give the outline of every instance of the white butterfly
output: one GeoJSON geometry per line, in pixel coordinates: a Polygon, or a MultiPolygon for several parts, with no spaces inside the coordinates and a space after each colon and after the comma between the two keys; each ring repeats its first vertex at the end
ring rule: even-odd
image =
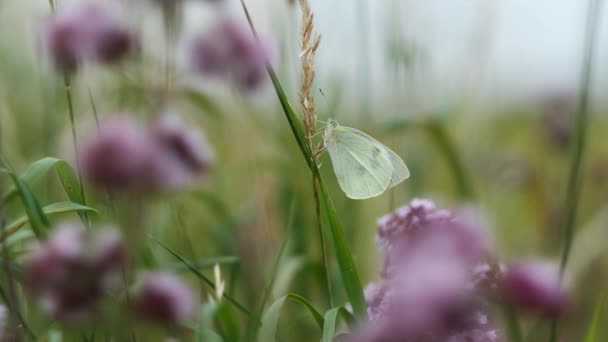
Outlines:
{"type": "Polygon", "coordinates": [[[366,199],[380,195],[387,189],[396,185],[409,177],[409,170],[401,158],[394,152],[384,145],[365,133],[350,127],[341,126],[334,120],[330,120],[326,126],[324,137],[324,143],[329,153],[337,179],[342,189],[349,198],[356,199],[366,199]]]}

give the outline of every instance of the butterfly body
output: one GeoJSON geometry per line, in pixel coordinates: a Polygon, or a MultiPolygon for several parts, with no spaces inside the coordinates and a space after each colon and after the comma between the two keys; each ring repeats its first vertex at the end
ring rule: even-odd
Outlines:
{"type": "Polygon", "coordinates": [[[354,199],[364,199],[378,196],[389,188],[398,184],[409,177],[409,172],[405,164],[397,154],[384,145],[365,133],[353,128],[339,125],[335,120],[327,123],[324,138],[324,142],[333,164],[334,171],[338,179],[339,185],[348,197],[354,199]]]}

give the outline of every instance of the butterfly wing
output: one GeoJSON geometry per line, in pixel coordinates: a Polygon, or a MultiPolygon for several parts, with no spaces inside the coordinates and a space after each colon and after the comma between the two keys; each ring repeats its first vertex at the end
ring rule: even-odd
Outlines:
{"type": "Polygon", "coordinates": [[[385,152],[385,147],[364,133],[348,127],[338,126],[333,128],[326,138],[326,146],[331,158],[335,174],[342,189],[350,199],[365,199],[380,195],[389,187],[393,178],[393,168],[390,155],[385,152]]]}
{"type": "Polygon", "coordinates": [[[384,146],[388,155],[388,157],[391,163],[393,173],[392,174],[391,181],[389,185],[389,188],[394,186],[400,183],[406,179],[409,178],[410,174],[409,170],[402,159],[393,151],[388,148],[389,147],[384,146]]]}

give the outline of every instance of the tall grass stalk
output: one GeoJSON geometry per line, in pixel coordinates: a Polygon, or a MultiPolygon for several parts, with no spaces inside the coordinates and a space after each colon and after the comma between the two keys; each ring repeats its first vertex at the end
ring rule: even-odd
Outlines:
{"type": "MultiPolygon", "coordinates": [[[[320,199],[329,223],[329,233],[333,241],[334,251],[339,268],[343,286],[353,308],[354,314],[361,319],[365,319],[366,315],[366,306],[363,293],[363,289],[354,260],[352,253],[347,241],[343,227],[339,219],[335,208],[331,200],[321,177],[315,156],[307,141],[301,122],[298,120],[296,115],[271,64],[267,61],[267,71],[271,79],[277,95],[291,130],[309,169],[314,177],[317,177],[320,199]]],[[[254,36],[259,39],[254,25],[244,0],[240,1],[254,36]]]]}
{"type": "MultiPolygon", "coordinates": [[[[66,98],[71,129],[74,151],[76,167],[77,176],[80,188],[80,193],[82,200],[82,205],[87,205],[84,186],[82,178],[82,172],[78,156],[79,154],[79,148],[75,120],[73,101],[71,86],[71,80],[69,75],[64,75],[64,82],[66,98]]],[[[85,223],[88,227],[90,224],[90,220],[87,212],[83,213],[85,223]]]]}
{"type": "MultiPolygon", "coordinates": [[[[315,77],[315,68],[314,61],[316,53],[320,43],[320,36],[314,32],[313,12],[310,7],[308,0],[299,0],[302,14],[302,20],[300,32],[302,75],[299,91],[299,101],[302,107],[304,128],[310,150],[316,155],[318,150],[315,144],[314,137],[317,118],[316,117],[315,101],[312,90],[315,77]]],[[[329,307],[334,307],[331,286],[330,268],[326,249],[326,244],[322,222],[319,189],[318,174],[313,173],[312,180],[316,221],[321,248],[325,281],[327,285],[327,291],[329,302],[329,307]]]]}
{"type": "Polygon", "coordinates": [[[581,69],[580,87],[578,101],[574,120],[574,127],[573,138],[571,142],[571,160],[566,193],[564,203],[564,217],[561,224],[562,238],[562,248],[560,264],[560,271],[563,273],[567,264],[570,253],[575,227],[581,188],[581,173],[587,137],[589,109],[590,88],[592,79],[592,72],[595,48],[595,40],[599,24],[601,9],[603,0],[589,0],[587,16],[587,26],[585,34],[585,42],[583,62],[581,69]]]}
{"type": "MultiPolygon", "coordinates": [[[[589,0],[587,11],[583,61],[581,68],[579,95],[575,115],[573,119],[574,125],[573,139],[571,141],[571,159],[564,202],[564,215],[561,225],[562,242],[560,264],[560,274],[562,278],[570,255],[574,234],[581,189],[581,173],[587,137],[589,109],[589,103],[595,48],[595,42],[600,20],[600,16],[603,4],[603,0],[589,0]]],[[[550,342],[557,341],[558,322],[553,320],[551,326],[550,342]]]]}
{"type": "MultiPolygon", "coordinates": [[[[66,99],[68,107],[68,111],[71,129],[71,131],[75,156],[77,176],[80,188],[80,193],[82,200],[81,204],[86,206],[86,201],[85,190],[83,185],[81,168],[78,159],[79,149],[78,144],[78,140],[75,123],[74,107],[73,104],[70,75],[65,72],[63,76],[66,99]]],[[[56,10],[56,4],[55,0],[49,0],[49,5],[52,13],[55,14],[56,10]]],[[[90,220],[87,212],[83,212],[83,220],[87,227],[90,226],[90,220]]]]}
{"type": "Polygon", "coordinates": [[[440,122],[433,121],[423,125],[432,141],[439,150],[448,164],[452,174],[457,190],[459,197],[464,200],[471,200],[474,196],[474,192],[471,180],[467,174],[461,157],[454,143],[445,128],[440,122]]]}

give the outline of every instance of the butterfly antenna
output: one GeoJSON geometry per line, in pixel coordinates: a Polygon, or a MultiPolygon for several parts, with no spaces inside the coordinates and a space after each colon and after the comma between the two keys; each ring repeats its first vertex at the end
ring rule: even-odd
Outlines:
{"type": "MultiPolygon", "coordinates": [[[[323,92],[322,88],[318,88],[320,93],[321,94],[323,98],[327,108],[331,108],[330,107],[324,92],[323,92]]],[[[328,123],[328,121],[325,121],[317,119],[317,121],[323,123],[325,125],[329,124],[328,123]]]]}

